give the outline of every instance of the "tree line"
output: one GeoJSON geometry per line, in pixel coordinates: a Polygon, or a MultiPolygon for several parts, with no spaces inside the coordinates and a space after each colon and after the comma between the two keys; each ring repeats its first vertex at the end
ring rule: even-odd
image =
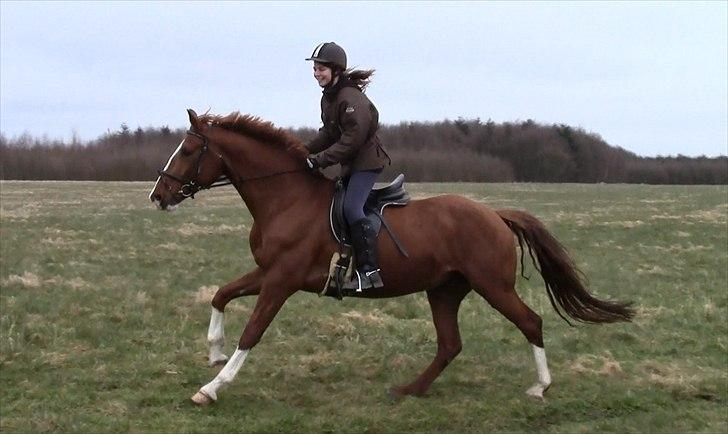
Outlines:
{"type": "MultiPolygon", "coordinates": [[[[499,123],[477,119],[459,119],[436,122],[405,122],[395,125],[382,125],[379,134],[394,162],[385,171],[385,177],[404,171],[409,181],[451,182],[456,181],[481,182],[540,182],[690,184],[728,184],[728,157],[642,157],[621,148],[609,145],[597,134],[563,124],[545,125],[531,120],[499,123]]],[[[83,142],[74,137],[69,142],[24,134],[13,138],[0,135],[0,178],[24,180],[152,180],[184,136],[185,129],[172,129],[166,126],[131,129],[123,123],[117,131],[110,131],[91,141],[83,142]]],[[[293,128],[286,130],[306,142],[317,130],[310,128],[293,128]]]]}

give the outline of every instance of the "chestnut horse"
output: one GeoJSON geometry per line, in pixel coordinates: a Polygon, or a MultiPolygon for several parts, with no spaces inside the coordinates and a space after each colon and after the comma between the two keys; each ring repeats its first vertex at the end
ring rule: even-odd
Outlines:
{"type": "MultiPolygon", "coordinates": [[[[338,248],[329,228],[328,213],[335,183],[320,175],[307,172],[304,165],[307,150],[296,138],[260,119],[235,112],[227,116],[199,115],[188,109],[191,127],[161,173],[149,197],[161,210],[172,210],[184,199],[227,176],[247,206],[254,220],[249,239],[251,249],[257,268],[219,289],[212,300],[212,311],[208,334],[210,365],[226,363],[218,375],[191,398],[196,404],[208,404],[218,399],[218,389],[232,382],[249,352],[257,343],[283,304],[296,291],[319,292],[325,284],[332,255],[338,248]],[[259,295],[233,355],[228,359],[223,353],[223,312],[229,300],[246,295],[259,295]]],[[[517,210],[492,210],[485,205],[456,195],[443,195],[421,200],[414,200],[404,207],[387,207],[384,213],[389,224],[409,251],[408,259],[401,255],[390,238],[382,235],[378,241],[383,288],[367,290],[359,296],[371,298],[397,297],[425,290],[431,309],[437,337],[437,350],[434,360],[413,382],[390,390],[394,396],[423,395],[436,378],[462,349],[456,314],[463,299],[472,289],[515,325],[532,346],[538,374],[537,381],[526,393],[540,398],[551,382],[544,349],[541,318],[520,299],[514,288],[518,260],[515,240],[521,245],[521,262],[525,244],[545,282],[547,294],[555,310],[581,322],[604,323],[630,320],[634,313],[627,303],[597,300],[588,293],[573,262],[560,244],[535,217],[517,210]]]]}

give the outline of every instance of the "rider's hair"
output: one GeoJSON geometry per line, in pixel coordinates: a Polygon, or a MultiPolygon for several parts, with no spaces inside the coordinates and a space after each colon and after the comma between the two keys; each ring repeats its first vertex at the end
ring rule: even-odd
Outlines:
{"type": "Polygon", "coordinates": [[[371,78],[375,71],[374,69],[363,70],[353,69],[348,69],[344,72],[344,76],[345,76],[354,82],[361,91],[364,91],[371,81],[371,78]]]}
{"type": "Polygon", "coordinates": [[[350,68],[342,71],[342,70],[334,67],[334,74],[340,74],[344,77],[350,80],[358,87],[360,91],[364,91],[371,81],[371,77],[375,71],[374,69],[362,70],[350,68]]]}

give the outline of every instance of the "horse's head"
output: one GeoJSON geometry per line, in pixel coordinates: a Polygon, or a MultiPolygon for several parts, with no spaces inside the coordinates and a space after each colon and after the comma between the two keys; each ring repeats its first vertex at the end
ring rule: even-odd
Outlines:
{"type": "Polygon", "coordinates": [[[193,197],[198,191],[208,188],[223,175],[224,164],[221,155],[216,149],[210,138],[212,126],[199,121],[196,113],[188,108],[188,113],[191,126],[186,136],[172,154],[163,170],[158,171],[159,176],[149,196],[151,200],[160,210],[173,211],[179,203],[188,197],[193,197]]]}

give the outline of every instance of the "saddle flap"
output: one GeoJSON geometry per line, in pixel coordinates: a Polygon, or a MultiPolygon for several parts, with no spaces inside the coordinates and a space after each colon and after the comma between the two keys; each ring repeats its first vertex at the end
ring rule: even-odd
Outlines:
{"type": "MultiPolygon", "coordinates": [[[[404,174],[399,174],[391,183],[382,187],[374,188],[370,193],[365,205],[365,212],[366,216],[371,222],[378,232],[381,222],[377,214],[381,214],[386,206],[391,205],[403,206],[409,202],[410,198],[409,194],[404,190],[404,174]]],[[[330,208],[329,220],[332,233],[337,242],[342,243],[349,244],[348,224],[345,220],[343,213],[343,202],[345,190],[343,181],[340,179],[336,181],[336,185],[330,208]]]]}

